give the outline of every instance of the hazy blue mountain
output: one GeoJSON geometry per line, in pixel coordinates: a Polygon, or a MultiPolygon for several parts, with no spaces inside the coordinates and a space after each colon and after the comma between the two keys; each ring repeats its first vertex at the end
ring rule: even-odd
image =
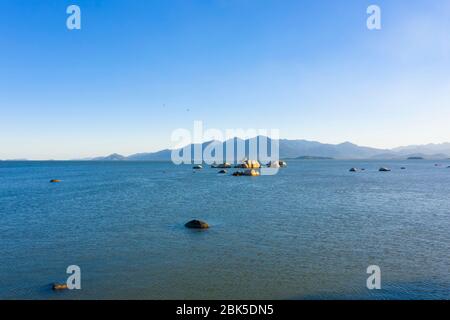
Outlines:
{"type": "MultiPolygon", "coordinates": [[[[406,159],[409,157],[422,157],[426,159],[446,159],[450,157],[450,143],[436,144],[432,144],[420,146],[409,146],[392,149],[382,149],[360,146],[349,142],[345,142],[340,144],[324,144],[316,141],[279,139],[280,159],[286,159],[301,158],[305,159],[320,158],[347,159],[406,159]]],[[[172,150],[165,149],[157,152],[143,153],[134,154],[127,157],[117,154],[91,159],[99,161],[119,161],[123,160],[134,161],[171,161],[172,150]]],[[[248,157],[250,143],[255,142],[264,137],[255,137],[244,141],[238,138],[232,139],[226,142],[222,142],[214,141],[221,146],[225,158],[226,154],[226,145],[232,144],[234,147],[234,154],[237,155],[237,142],[242,142],[245,147],[245,157],[248,157]]],[[[189,151],[189,158],[193,157],[195,145],[190,145],[183,149],[189,151]]],[[[202,152],[213,142],[209,141],[198,146],[202,152]]],[[[270,139],[268,139],[267,149],[269,154],[271,153],[270,146],[270,139]]],[[[239,159],[235,156],[234,161],[238,162],[243,159],[239,159]]],[[[184,154],[179,149],[180,155],[184,154]]]]}
{"type": "Polygon", "coordinates": [[[403,155],[412,154],[436,155],[443,154],[447,156],[447,158],[450,154],[450,143],[444,143],[440,144],[433,144],[419,145],[415,145],[400,147],[392,149],[395,153],[403,155]]]}
{"type": "Polygon", "coordinates": [[[92,161],[120,161],[127,160],[127,156],[126,158],[125,156],[115,153],[108,156],[102,157],[98,157],[90,159],[92,161]]]}
{"type": "Polygon", "coordinates": [[[335,145],[331,144],[323,144],[318,142],[302,140],[290,140],[282,139],[280,142],[280,152],[281,158],[294,158],[302,156],[329,157],[337,159],[368,159],[378,154],[388,152],[388,150],[378,149],[358,146],[349,142],[347,142],[335,145]]]}
{"type": "Polygon", "coordinates": [[[371,158],[371,159],[390,160],[402,160],[412,158],[419,158],[427,160],[439,160],[448,159],[449,157],[448,155],[440,153],[438,154],[433,154],[415,153],[409,154],[399,153],[395,153],[391,152],[393,153],[385,153],[377,155],[371,158]]]}
{"type": "Polygon", "coordinates": [[[160,151],[152,153],[140,153],[132,155],[126,158],[128,159],[126,160],[137,161],[163,161],[170,160],[171,156],[171,150],[165,149],[160,151]]]}

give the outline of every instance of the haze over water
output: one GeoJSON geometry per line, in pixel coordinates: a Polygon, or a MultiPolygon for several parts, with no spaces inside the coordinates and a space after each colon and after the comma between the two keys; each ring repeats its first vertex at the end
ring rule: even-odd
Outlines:
{"type": "Polygon", "coordinates": [[[287,167],[274,176],[238,177],[217,174],[217,169],[206,168],[194,173],[190,166],[176,166],[168,162],[0,162],[0,298],[51,299],[231,299],[301,299],[320,298],[419,299],[450,298],[450,216],[450,162],[437,167],[430,161],[354,161],[319,160],[315,161],[289,161],[287,167]],[[49,287],[52,282],[65,282],[67,265],[80,265],[82,274],[82,289],[78,291],[53,292],[49,287]],[[368,265],[379,265],[382,273],[382,290],[369,291],[366,287],[368,265]],[[193,218],[205,220],[212,226],[209,230],[197,231],[186,229],[183,224],[193,218]],[[365,172],[349,173],[351,167],[366,168],[365,172]],[[379,166],[389,166],[393,172],[378,172],[379,166]],[[49,179],[62,179],[60,184],[50,184],[49,179]]]}

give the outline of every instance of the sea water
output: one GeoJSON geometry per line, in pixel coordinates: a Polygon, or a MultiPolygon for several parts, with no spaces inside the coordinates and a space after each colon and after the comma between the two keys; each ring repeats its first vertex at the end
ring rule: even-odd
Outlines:
{"type": "Polygon", "coordinates": [[[450,170],[444,160],[438,167],[431,161],[382,161],[292,160],[276,176],[240,177],[219,174],[217,169],[206,168],[195,171],[188,165],[177,166],[168,162],[0,162],[0,298],[7,299],[335,299],[450,299],[450,170]],[[51,283],[67,281],[66,267],[77,264],[81,270],[81,290],[51,291],[51,283]],[[381,290],[370,290],[366,288],[367,268],[372,264],[381,268],[381,290]],[[211,227],[201,231],[186,229],[183,224],[194,218],[207,221],[211,227]],[[392,172],[377,172],[380,166],[389,166],[392,172]],[[351,166],[367,169],[356,173],[349,172],[351,166]],[[60,179],[62,183],[49,183],[49,179],[60,179]]]}

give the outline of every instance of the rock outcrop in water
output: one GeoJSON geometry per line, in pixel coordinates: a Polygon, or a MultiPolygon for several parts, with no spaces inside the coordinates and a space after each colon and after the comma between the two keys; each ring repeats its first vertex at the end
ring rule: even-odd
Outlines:
{"type": "Polygon", "coordinates": [[[287,163],[284,161],[280,160],[279,162],[278,160],[280,167],[284,167],[282,168],[287,167],[287,163]]]}
{"type": "Polygon", "coordinates": [[[209,227],[209,226],[206,222],[199,220],[191,220],[185,224],[185,227],[193,229],[208,229],[209,227]]]}
{"type": "Polygon", "coordinates": [[[277,161],[270,161],[266,166],[270,168],[282,168],[287,167],[287,163],[285,161],[279,160],[277,161]]]}
{"type": "Polygon", "coordinates": [[[261,168],[261,167],[260,163],[256,160],[245,160],[244,162],[240,164],[235,166],[235,168],[253,169],[257,169],[261,168]]]}

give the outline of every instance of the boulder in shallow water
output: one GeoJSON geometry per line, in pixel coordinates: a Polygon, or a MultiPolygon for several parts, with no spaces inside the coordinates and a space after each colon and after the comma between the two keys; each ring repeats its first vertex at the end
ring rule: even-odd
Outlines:
{"type": "Polygon", "coordinates": [[[252,169],[248,169],[244,171],[243,175],[248,176],[260,176],[260,172],[256,170],[252,169]]]}
{"type": "Polygon", "coordinates": [[[232,174],[234,176],[254,176],[252,177],[260,176],[260,172],[256,170],[252,169],[248,169],[244,171],[237,171],[232,174]]]}
{"type": "Polygon", "coordinates": [[[244,162],[235,166],[234,168],[251,169],[257,169],[261,168],[261,164],[256,160],[245,160],[244,162]]]}
{"type": "Polygon", "coordinates": [[[230,163],[226,162],[225,163],[217,165],[216,168],[231,168],[232,166],[230,163]]]}
{"type": "Polygon", "coordinates": [[[185,227],[193,229],[208,229],[209,227],[209,226],[206,222],[199,220],[191,220],[185,224],[185,227]]]}
{"type": "Polygon", "coordinates": [[[68,289],[68,288],[67,284],[55,283],[52,285],[52,289],[56,291],[64,290],[68,289]]]}
{"type": "Polygon", "coordinates": [[[268,163],[267,166],[267,167],[272,168],[280,168],[281,166],[279,161],[272,161],[268,163]]]}

